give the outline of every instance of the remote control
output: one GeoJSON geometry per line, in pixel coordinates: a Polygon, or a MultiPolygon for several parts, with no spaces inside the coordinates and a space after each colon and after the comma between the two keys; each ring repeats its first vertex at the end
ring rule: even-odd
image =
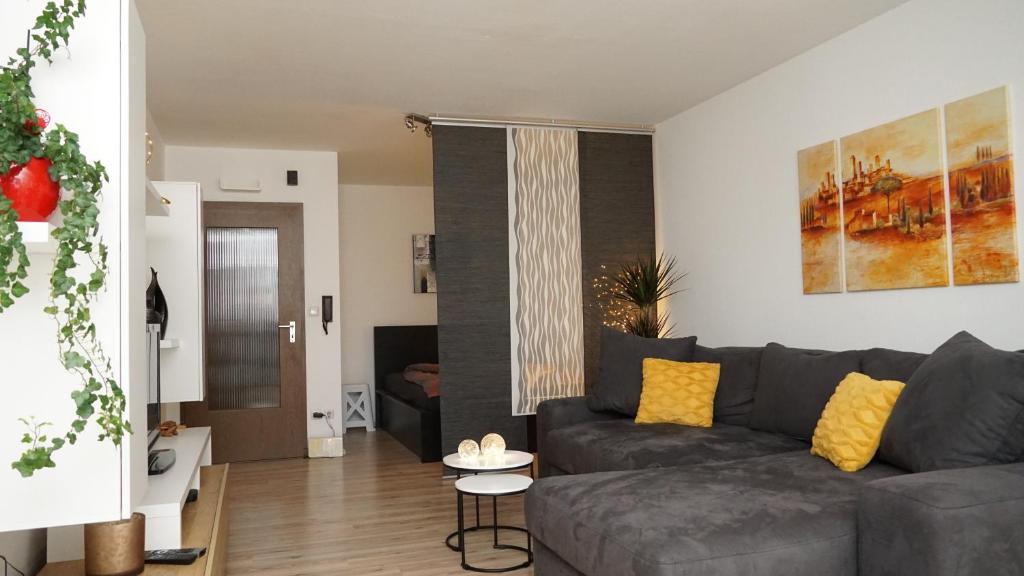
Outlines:
{"type": "Polygon", "coordinates": [[[145,562],[152,564],[190,565],[206,553],[206,547],[200,548],[166,549],[145,551],[145,562]]]}

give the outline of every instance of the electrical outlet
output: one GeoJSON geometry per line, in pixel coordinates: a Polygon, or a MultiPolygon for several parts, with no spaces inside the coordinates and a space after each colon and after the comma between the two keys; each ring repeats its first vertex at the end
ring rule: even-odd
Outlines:
{"type": "Polygon", "coordinates": [[[323,411],[327,420],[333,420],[334,418],[334,414],[333,410],[325,410],[327,411],[323,411]]]}
{"type": "Polygon", "coordinates": [[[314,410],[311,414],[311,418],[315,420],[317,419],[324,418],[328,420],[333,420],[334,416],[333,410],[314,410]]]}

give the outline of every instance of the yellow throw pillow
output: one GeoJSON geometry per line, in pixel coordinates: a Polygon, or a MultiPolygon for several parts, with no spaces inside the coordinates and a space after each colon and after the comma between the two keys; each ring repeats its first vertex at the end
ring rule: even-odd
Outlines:
{"type": "Polygon", "coordinates": [[[713,418],[713,403],[720,375],[720,364],[681,362],[646,357],[643,361],[643,384],[639,407],[635,420],[637,424],[670,423],[701,427],[711,427],[713,418]]]}
{"type": "Polygon", "coordinates": [[[852,472],[862,469],[872,460],[878,448],[883,429],[905,384],[897,381],[878,381],[863,374],[854,372],[849,374],[838,386],[826,405],[818,422],[813,436],[811,453],[826,458],[843,471],[852,472]]]}

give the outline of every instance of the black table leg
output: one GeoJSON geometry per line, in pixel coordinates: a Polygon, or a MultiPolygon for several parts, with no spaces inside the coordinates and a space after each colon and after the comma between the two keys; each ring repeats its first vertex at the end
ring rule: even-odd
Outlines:
{"type": "Polygon", "coordinates": [[[458,547],[461,553],[461,565],[464,569],[467,567],[466,558],[465,533],[464,524],[463,496],[461,492],[457,492],[458,533],[458,547]]]}
{"type": "Polygon", "coordinates": [[[494,548],[498,548],[498,525],[497,500],[497,496],[492,497],[493,510],[492,514],[494,530],[493,531],[493,544],[494,548]]]}

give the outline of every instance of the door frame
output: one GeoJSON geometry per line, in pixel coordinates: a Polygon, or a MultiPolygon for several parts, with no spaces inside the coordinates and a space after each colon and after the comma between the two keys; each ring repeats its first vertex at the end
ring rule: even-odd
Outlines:
{"type": "MultiPolygon", "coordinates": [[[[278,294],[293,293],[298,296],[296,310],[282,310],[279,305],[278,320],[282,322],[293,319],[297,322],[295,344],[285,344],[293,347],[290,352],[281,354],[282,373],[288,369],[301,384],[287,389],[283,378],[281,384],[281,408],[286,416],[285,429],[279,436],[281,445],[268,448],[273,454],[265,457],[233,459],[229,461],[306,457],[309,453],[306,418],[308,381],[306,363],[304,233],[303,203],[203,201],[203,246],[206,251],[206,229],[211,228],[277,228],[279,247],[289,243],[292,247],[286,252],[297,252],[300,256],[297,261],[288,261],[286,270],[281,264],[287,256],[283,250],[278,250],[278,294]],[[288,219],[291,230],[282,231],[281,222],[288,219]]],[[[210,353],[205,349],[203,369],[205,377],[204,401],[182,404],[182,416],[191,411],[191,417],[213,425],[208,399],[210,353]]],[[[211,346],[212,340],[206,332],[209,291],[204,291],[203,314],[204,346],[211,346]]],[[[218,457],[218,452],[224,454],[224,447],[215,441],[213,445],[213,459],[215,463],[229,460],[218,457]]],[[[213,413],[226,413],[265,409],[240,409],[236,410],[218,410],[213,413]]],[[[280,341],[287,342],[287,332],[282,329],[279,333],[280,341]]],[[[214,439],[218,436],[216,426],[212,426],[214,439]]],[[[206,269],[204,264],[203,277],[204,286],[206,281],[206,269]]]]}

